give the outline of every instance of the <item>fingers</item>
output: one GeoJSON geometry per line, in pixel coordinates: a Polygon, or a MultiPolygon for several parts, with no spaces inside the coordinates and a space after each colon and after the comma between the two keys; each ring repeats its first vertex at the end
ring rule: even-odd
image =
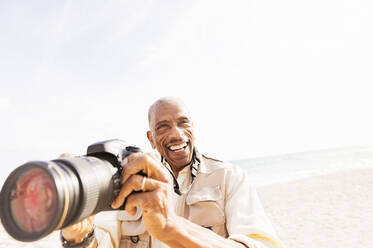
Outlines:
{"type": "Polygon", "coordinates": [[[62,230],[62,234],[66,240],[74,240],[77,242],[87,236],[86,235],[92,231],[94,218],[95,218],[95,214],[73,225],[71,225],[63,229],[62,230]]]}
{"type": "Polygon", "coordinates": [[[122,163],[122,167],[123,167],[121,183],[122,185],[120,192],[116,198],[111,205],[113,209],[121,207],[128,196],[134,192],[141,191],[151,191],[157,188],[163,183],[167,183],[171,182],[170,178],[170,174],[160,161],[160,157],[154,154],[134,153],[124,159],[122,163]],[[146,179],[143,181],[145,175],[146,179]],[[139,175],[140,172],[143,175],[139,175]]]}
{"type": "Polygon", "coordinates": [[[69,158],[74,156],[70,153],[64,153],[60,155],[59,158],[69,158]]]}
{"type": "Polygon", "coordinates": [[[77,223],[69,226],[63,229],[66,230],[73,231],[77,231],[85,229],[90,228],[93,226],[93,222],[95,217],[95,215],[91,215],[93,216],[88,217],[77,223]]]}
{"type": "Polygon", "coordinates": [[[127,199],[125,210],[131,215],[136,214],[136,206],[143,208],[143,213],[147,213],[150,211],[159,211],[159,209],[162,213],[164,209],[167,208],[168,197],[167,196],[168,194],[167,185],[163,183],[159,182],[159,185],[152,191],[131,194],[127,199]]]}
{"type": "Polygon", "coordinates": [[[165,182],[169,182],[169,173],[164,167],[161,163],[159,157],[153,154],[134,153],[129,156],[123,160],[122,165],[123,169],[122,174],[122,178],[121,183],[124,184],[128,180],[131,175],[137,174],[141,172],[149,177],[147,178],[152,178],[161,181],[165,182]]]}
{"type": "Polygon", "coordinates": [[[136,174],[137,175],[133,175],[123,184],[119,194],[113,202],[111,206],[115,209],[120,207],[124,203],[126,198],[132,193],[138,191],[151,191],[155,189],[160,186],[162,182],[136,174]]]}
{"type": "Polygon", "coordinates": [[[148,192],[138,193],[132,194],[127,200],[125,207],[125,211],[130,215],[135,215],[137,210],[137,206],[141,207],[144,210],[142,211],[146,211],[148,210],[144,207],[145,203],[151,201],[150,199],[153,198],[154,191],[150,192],[148,192]]]}
{"type": "Polygon", "coordinates": [[[138,191],[141,189],[142,181],[144,177],[140,175],[132,175],[122,186],[120,192],[116,198],[113,202],[111,206],[113,207],[111,208],[117,208],[121,206],[124,202],[127,196],[134,191],[138,191]]]}

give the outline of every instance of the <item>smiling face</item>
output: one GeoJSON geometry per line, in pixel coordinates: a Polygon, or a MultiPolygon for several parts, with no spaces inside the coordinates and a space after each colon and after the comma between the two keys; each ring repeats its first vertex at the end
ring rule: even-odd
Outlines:
{"type": "Polygon", "coordinates": [[[161,155],[165,158],[175,172],[182,170],[185,166],[191,162],[194,144],[194,137],[193,124],[186,108],[180,101],[170,99],[168,100],[160,100],[153,104],[149,112],[149,123],[150,129],[147,133],[148,138],[153,148],[156,148],[161,155]]]}

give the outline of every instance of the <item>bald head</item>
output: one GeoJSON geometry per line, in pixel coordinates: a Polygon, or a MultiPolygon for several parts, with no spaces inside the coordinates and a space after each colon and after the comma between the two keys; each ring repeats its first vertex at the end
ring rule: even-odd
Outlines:
{"type": "Polygon", "coordinates": [[[189,114],[189,112],[186,106],[182,100],[178,98],[174,97],[163,97],[154,102],[149,108],[148,113],[148,120],[150,130],[151,128],[151,122],[155,113],[156,112],[161,108],[164,106],[168,105],[172,105],[177,106],[183,109],[189,114]]]}

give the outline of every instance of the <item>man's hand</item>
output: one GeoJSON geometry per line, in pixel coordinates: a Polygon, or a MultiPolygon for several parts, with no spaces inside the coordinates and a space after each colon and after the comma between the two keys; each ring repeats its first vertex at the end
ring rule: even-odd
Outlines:
{"type": "Polygon", "coordinates": [[[92,231],[93,227],[94,215],[93,215],[75,224],[62,229],[62,234],[65,239],[69,241],[74,241],[74,243],[78,243],[82,242],[85,237],[92,231]]]}
{"type": "Polygon", "coordinates": [[[126,158],[122,163],[123,170],[121,183],[123,184],[119,194],[112,204],[112,208],[119,208],[126,200],[125,209],[130,215],[134,215],[136,212],[136,207],[141,207],[143,211],[142,219],[147,230],[154,238],[161,240],[165,237],[164,233],[167,232],[174,222],[176,215],[173,208],[173,204],[171,200],[171,195],[173,191],[172,178],[169,172],[162,164],[159,157],[153,154],[134,153],[126,158]],[[138,173],[142,172],[146,177],[138,174],[138,173]]]}

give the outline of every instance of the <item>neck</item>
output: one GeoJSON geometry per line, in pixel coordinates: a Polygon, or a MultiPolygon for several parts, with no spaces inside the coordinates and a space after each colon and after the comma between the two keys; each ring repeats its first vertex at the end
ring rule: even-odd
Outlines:
{"type": "Polygon", "coordinates": [[[177,167],[179,166],[174,166],[170,164],[169,164],[171,168],[173,173],[174,173],[175,177],[177,178],[180,171],[181,171],[186,167],[192,163],[189,163],[183,166],[177,167]]]}
{"type": "Polygon", "coordinates": [[[189,163],[188,163],[184,165],[180,166],[174,165],[170,163],[166,160],[165,161],[167,162],[176,178],[178,177],[179,172],[183,170],[185,167],[189,166],[193,163],[194,159],[193,156],[191,160],[189,163]]]}
{"type": "Polygon", "coordinates": [[[190,165],[192,165],[196,158],[198,162],[200,160],[196,157],[197,155],[196,156],[196,151],[197,150],[193,149],[193,152],[191,160],[186,164],[181,166],[174,165],[170,163],[163,157],[162,156],[162,161],[164,160],[168,163],[171,168],[171,169],[175,176],[177,178],[180,171],[181,171],[186,167],[190,165]]]}

